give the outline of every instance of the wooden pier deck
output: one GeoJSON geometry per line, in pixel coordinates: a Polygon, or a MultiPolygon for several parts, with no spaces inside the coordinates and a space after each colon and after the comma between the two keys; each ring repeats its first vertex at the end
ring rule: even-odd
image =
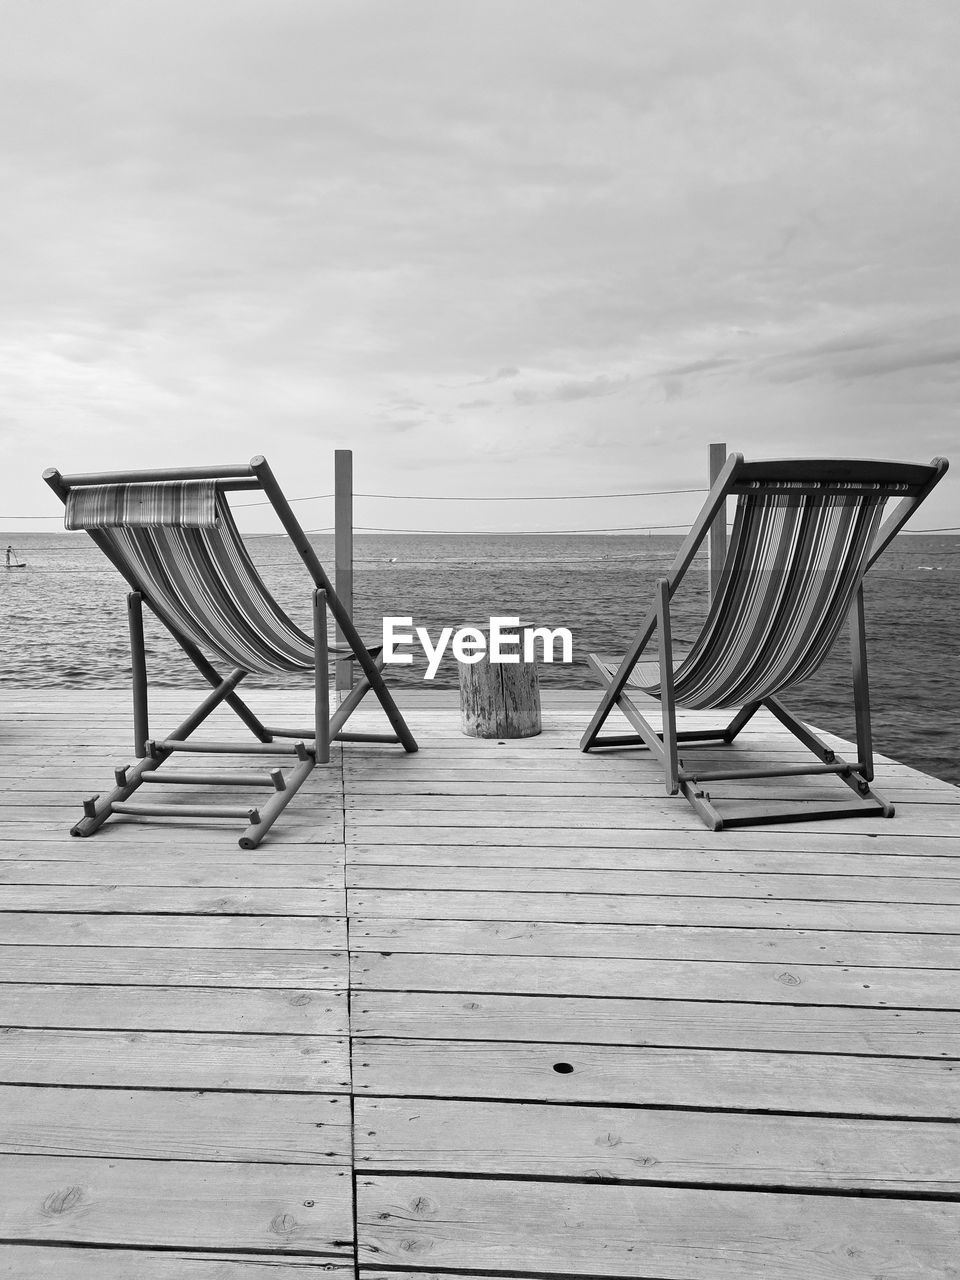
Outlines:
{"type": "MultiPolygon", "coordinates": [[[[668,798],[643,753],[582,757],[576,743],[597,695],[544,693],[544,735],[524,742],[478,742],[459,735],[455,695],[414,690],[400,697],[422,746],[419,755],[348,743],[310,782],[267,842],[251,854],[236,848],[237,824],[166,826],[116,822],[88,841],[68,837],[80,796],[105,788],[130,751],[128,700],[123,691],[6,691],[0,700],[0,956],[0,1276],[37,1280],[273,1280],[311,1274],[391,1280],[464,1275],[691,1280],[894,1280],[960,1277],[960,791],[894,763],[880,766],[877,786],[898,803],[898,817],[707,833],[683,801],[668,798]]],[[[754,723],[734,751],[791,758],[789,739],[768,721],[754,723]]],[[[153,699],[158,730],[190,704],[189,694],[171,690],[153,699]]],[[[252,692],[253,705],[303,705],[295,695],[252,692]]]]}

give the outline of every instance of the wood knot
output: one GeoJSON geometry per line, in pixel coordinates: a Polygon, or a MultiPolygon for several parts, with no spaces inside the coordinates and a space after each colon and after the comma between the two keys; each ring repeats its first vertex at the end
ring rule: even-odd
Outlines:
{"type": "Polygon", "coordinates": [[[599,1136],[595,1141],[594,1145],[603,1146],[614,1148],[622,1144],[623,1139],[619,1135],[609,1132],[599,1136]]]}
{"type": "Polygon", "coordinates": [[[801,985],[801,979],[793,974],[785,971],[776,975],[776,980],[786,986],[795,987],[801,985]]]}
{"type": "Polygon", "coordinates": [[[399,1249],[405,1253],[426,1253],[434,1247],[434,1242],[428,1239],[422,1238],[413,1238],[407,1237],[399,1240],[399,1249]]]}
{"type": "Polygon", "coordinates": [[[417,1195],[410,1203],[411,1212],[418,1217],[436,1217],[438,1212],[438,1205],[428,1197],[421,1195],[417,1195]]]}
{"type": "Polygon", "coordinates": [[[290,1002],[291,1006],[300,1007],[308,1005],[312,1002],[312,997],[306,993],[301,993],[291,998],[290,1002]]]}
{"type": "Polygon", "coordinates": [[[272,1220],[270,1226],[270,1230],[274,1233],[281,1236],[290,1236],[298,1231],[300,1225],[295,1216],[289,1213],[278,1213],[272,1220]]]}
{"type": "Polygon", "coordinates": [[[76,1184],[53,1192],[42,1201],[42,1212],[48,1216],[58,1216],[69,1212],[75,1208],[81,1203],[83,1195],[82,1188],[76,1184]]]}

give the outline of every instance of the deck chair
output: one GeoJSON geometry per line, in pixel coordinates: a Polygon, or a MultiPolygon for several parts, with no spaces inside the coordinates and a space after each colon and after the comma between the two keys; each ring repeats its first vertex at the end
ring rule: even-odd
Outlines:
{"type": "Polygon", "coordinates": [[[239,841],[241,849],[255,849],[317,764],[328,763],[332,740],[398,743],[411,753],[418,747],[383,680],[381,647],[365,646],[264,458],[257,456],[247,465],[64,476],[50,468],[42,476],[66,505],[65,527],[85,530],[133,588],[127,598],[131,646],[136,764],[116,770],[114,790],[83,802],[83,816],[70,831],[77,836],[92,836],[114,813],[141,817],[244,818],[247,826],[239,841]],[[274,509],[313,581],[312,637],[306,634],[287,617],[265,586],[241,538],[225,495],[234,490],[261,490],[274,509]],[[142,605],[148,605],[213,690],[166,739],[150,737],[142,605]],[[278,728],[265,725],[235,691],[240,681],[251,672],[280,674],[300,671],[313,674],[313,723],[307,728],[278,728]],[[130,802],[129,797],[143,785],[168,783],[176,785],[266,787],[268,798],[261,806],[130,802]],[[163,772],[159,766],[180,752],[287,756],[293,768],[234,774],[163,772]],[[256,741],[206,741],[192,738],[195,731],[221,703],[231,707],[256,741]],[[380,701],[393,732],[388,734],[350,733],[343,726],[370,689],[380,701]],[[329,662],[355,658],[361,675],[331,715],[329,703],[329,662]],[[344,644],[328,645],[327,614],[336,622],[344,644]],[[222,675],[207,655],[230,669],[222,675]]]}
{"type": "Polygon", "coordinates": [[[747,462],[737,453],[729,455],[667,577],[658,580],[655,599],[633,644],[621,660],[590,654],[588,661],[606,691],[579,745],[584,752],[601,747],[646,746],[663,765],[667,794],[683,794],[707,826],[713,830],[764,823],[866,815],[893,816],[893,806],[875,792],[862,589],[864,575],[946,471],[947,460],[936,457],[929,466],[876,461],[806,460],[747,462]],[[849,763],[785,708],[779,697],[819,669],[848,617],[851,633],[857,760],[849,763]],[[689,652],[680,657],[672,647],[670,602],[716,518],[725,518],[726,498],[738,497],[728,553],[705,621],[689,652]],[[760,708],[765,706],[816,757],[816,763],[740,770],[687,768],[686,751],[731,743],[760,708]],[[828,807],[809,803],[786,809],[738,805],[719,810],[704,785],[722,780],[793,776],[808,774],[835,774],[855,795],[828,807]],[[703,710],[739,708],[725,728],[677,731],[676,707],[703,710]],[[655,730],[630,698],[633,688],[661,701],[661,730],[655,730]],[[599,736],[601,729],[613,708],[618,707],[636,734],[599,736]],[[642,657],[656,630],[659,650],[652,661],[642,657]],[[881,524],[887,500],[900,498],[886,522],[881,524]]]}

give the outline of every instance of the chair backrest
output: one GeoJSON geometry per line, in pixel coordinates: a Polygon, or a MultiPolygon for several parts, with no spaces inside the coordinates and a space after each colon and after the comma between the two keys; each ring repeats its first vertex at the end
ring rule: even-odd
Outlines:
{"type": "MultiPolygon", "coordinates": [[[[135,478],[104,476],[60,477],[56,472],[46,477],[66,503],[66,528],[85,529],[173,634],[249,673],[312,669],[315,660],[313,640],[291,621],[269,592],[243,543],[223,491],[225,487],[261,487],[258,479],[236,480],[228,486],[213,476],[169,480],[143,479],[152,473],[127,473],[135,478]]],[[[328,585],[320,567],[314,577],[318,585],[328,585]]],[[[290,511],[284,500],[282,515],[290,511]]]]}
{"type": "MultiPolygon", "coordinates": [[[[894,464],[810,461],[777,463],[739,464],[728,490],[739,495],[733,531],[719,586],[698,639],[675,673],[676,701],[690,708],[734,706],[772,696],[809,678],[823,663],[845,621],[866,570],[893,535],[881,522],[887,500],[899,496],[911,511],[945,469],[894,464]]],[[[899,527],[910,512],[906,509],[899,518],[899,527]]]]}

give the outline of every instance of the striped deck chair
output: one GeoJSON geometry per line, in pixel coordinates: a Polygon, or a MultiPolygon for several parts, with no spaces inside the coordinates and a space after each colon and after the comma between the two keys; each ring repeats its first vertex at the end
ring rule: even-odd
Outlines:
{"type": "Polygon", "coordinates": [[[682,793],[710,829],[837,816],[893,815],[893,807],[872,789],[873,765],[862,587],[863,576],[948,468],[946,460],[937,457],[929,466],[873,461],[799,460],[746,463],[740,454],[730,454],[668,576],[658,581],[655,600],[633,645],[621,660],[590,654],[588,662],[606,689],[580,748],[643,746],[663,764],[667,794],[682,793]],[[846,620],[850,619],[858,760],[845,761],[782,704],[780,695],[808,678],[821,666],[846,620]],[[736,513],[726,560],[706,619],[691,649],[681,657],[672,650],[670,602],[716,517],[723,518],[729,495],[737,495],[736,513]],[[817,763],[746,769],[691,769],[678,752],[731,743],[760,707],[766,707],[816,757],[817,763]],[[809,803],[787,809],[738,805],[719,810],[703,784],[724,780],[802,775],[835,774],[855,796],[828,806],[809,803]],[[724,729],[676,731],[676,707],[702,710],[740,708],[724,729]],[[630,697],[633,688],[660,700],[662,728],[655,731],[630,697]],[[615,706],[622,712],[636,734],[600,737],[600,730],[615,706]],[[642,655],[656,630],[659,650],[651,662],[642,655]],[[884,524],[884,508],[891,497],[901,499],[884,524]]]}
{"type": "Polygon", "coordinates": [[[141,817],[244,818],[247,825],[239,843],[246,850],[257,846],[316,765],[328,763],[331,740],[399,743],[410,753],[418,747],[383,680],[381,647],[365,646],[264,458],[255,456],[248,465],[64,476],[52,468],[43,477],[66,505],[65,527],[85,530],[126,579],[132,590],[127,598],[132,659],[136,764],[115,771],[116,786],[109,794],[88,799],[71,834],[89,837],[114,813],[141,817]],[[269,500],[313,581],[313,635],[307,635],[291,621],[269,593],[240,537],[225,494],[234,490],[261,490],[269,500]],[[149,730],[143,604],[159,618],[213,690],[166,739],[153,739],[149,730]],[[266,726],[234,690],[247,673],[282,674],[307,671],[314,677],[313,722],[307,729],[266,726]],[[268,799],[256,806],[130,802],[129,797],[144,784],[168,783],[180,786],[265,786],[268,799]],[[289,756],[292,769],[228,774],[162,772],[160,766],[179,752],[289,756]],[[194,732],[221,703],[229,706],[252,733],[255,742],[194,740],[194,732]],[[348,733],[343,726],[369,690],[379,699],[394,732],[387,734],[348,733]],[[334,712],[330,711],[328,664],[338,658],[356,659],[361,675],[334,712]],[[345,644],[327,645],[327,612],[336,622],[345,644]],[[231,668],[224,677],[213,663],[231,668]]]}

